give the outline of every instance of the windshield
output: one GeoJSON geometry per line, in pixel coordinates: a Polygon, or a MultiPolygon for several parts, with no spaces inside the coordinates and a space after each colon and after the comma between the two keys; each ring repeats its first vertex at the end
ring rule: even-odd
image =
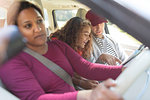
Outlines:
{"type": "Polygon", "coordinates": [[[123,6],[124,6],[129,9],[139,14],[143,17],[149,20],[150,20],[150,15],[149,11],[150,7],[150,0],[113,0],[115,1],[122,5],[123,6]]]}

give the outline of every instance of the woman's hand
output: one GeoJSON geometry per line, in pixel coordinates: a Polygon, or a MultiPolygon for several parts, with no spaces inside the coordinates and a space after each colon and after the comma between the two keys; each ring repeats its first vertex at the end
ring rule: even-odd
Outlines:
{"type": "Polygon", "coordinates": [[[84,89],[91,89],[96,87],[99,83],[98,81],[94,80],[89,80],[82,77],[75,73],[73,77],[72,78],[73,82],[75,85],[80,87],[84,89]]]}
{"type": "Polygon", "coordinates": [[[121,96],[114,92],[109,89],[111,87],[117,86],[116,85],[111,79],[107,79],[109,80],[103,82],[99,85],[98,86],[98,87],[93,90],[90,97],[91,99],[92,100],[123,100],[123,98],[121,96]]]}
{"type": "Polygon", "coordinates": [[[85,79],[87,80],[80,80],[80,85],[78,85],[84,89],[92,89],[96,87],[99,83],[98,81],[94,80],[89,80],[85,79]]]}
{"type": "Polygon", "coordinates": [[[110,78],[109,80],[107,80],[98,85],[97,87],[92,90],[79,91],[77,96],[77,100],[123,100],[123,98],[118,94],[113,91],[112,91],[108,88],[116,86],[115,82],[114,84],[113,82],[110,78]]]}
{"type": "Polygon", "coordinates": [[[101,54],[99,58],[99,60],[103,62],[103,63],[107,63],[109,65],[116,65],[117,63],[121,64],[122,62],[117,58],[111,55],[107,54],[101,54]]]}

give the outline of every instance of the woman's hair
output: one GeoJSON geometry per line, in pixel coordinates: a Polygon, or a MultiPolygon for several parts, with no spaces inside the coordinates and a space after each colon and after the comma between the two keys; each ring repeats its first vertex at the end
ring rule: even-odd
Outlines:
{"type": "Polygon", "coordinates": [[[79,50],[79,49],[76,44],[78,43],[78,40],[81,35],[82,30],[86,27],[88,26],[91,27],[91,25],[89,21],[87,20],[82,19],[78,17],[74,17],[70,19],[65,25],[65,26],[53,33],[52,34],[50,37],[51,38],[55,37],[56,38],[59,40],[63,41],[67,43],[69,45],[76,51],[82,51],[82,57],[86,59],[88,59],[89,58],[91,54],[92,47],[91,40],[92,42],[92,37],[91,35],[92,35],[91,33],[89,38],[90,38],[90,39],[82,50],[79,50]]]}
{"type": "Polygon", "coordinates": [[[24,10],[24,9],[33,8],[38,11],[41,15],[43,18],[43,14],[40,8],[34,4],[27,1],[17,1],[21,4],[20,5],[18,9],[18,12],[16,14],[15,25],[17,25],[17,18],[20,12],[24,10]]]}

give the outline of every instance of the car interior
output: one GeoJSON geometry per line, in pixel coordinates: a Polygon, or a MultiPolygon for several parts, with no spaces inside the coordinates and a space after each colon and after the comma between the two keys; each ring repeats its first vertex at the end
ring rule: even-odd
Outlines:
{"type": "MultiPolygon", "coordinates": [[[[56,0],[43,0],[27,0],[31,2],[36,2],[38,6],[40,6],[44,13],[46,29],[48,32],[47,36],[48,36],[57,29],[61,28],[70,18],[77,16],[82,18],[85,19],[85,15],[87,11],[91,9],[97,14],[102,15],[107,18],[109,22],[105,27],[105,33],[108,34],[112,34],[114,35],[112,31],[114,27],[118,29],[127,37],[131,40],[126,41],[126,37],[122,37],[125,38],[121,41],[120,37],[116,38],[122,45],[129,57],[126,61],[121,64],[128,68],[116,79],[116,82],[118,82],[118,87],[114,88],[110,88],[114,91],[116,91],[122,94],[125,99],[126,100],[147,100],[148,97],[150,92],[150,75],[149,71],[150,63],[149,61],[150,57],[150,53],[149,49],[150,43],[149,35],[148,34],[150,30],[150,13],[146,15],[145,16],[145,12],[141,12],[141,7],[137,8],[137,5],[132,6],[134,2],[126,2],[122,0],[56,0]],[[137,89],[138,85],[142,86],[137,89]],[[130,93],[134,93],[131,97],[130,93]],[[129,43],[129,41],[134,41],[129,43]],[[131,73],[136,72],[133,74],[131,73]]],[[[0,18],[0,26],[1,28],[5,26],[7,26],[7,10],[12,3],[13,0],[7,0],[4,2],[0,3],[0,10],[3,11],[4,16],[0,18]]],[[[19,100],[18,98],[8,91],[7,90],[4,85],[0,82],[0,99],[7,100],[19,100]]],[[[119,36],[123,35],[119,33],[121,35],[117,35],[119,36]]]]}
{"type": "Polygon", "coordinates": [[[99,14],[102,14],[112,22],[114,23],[134,37],[143,43],[144,44],[140,46],[123,64],[123,65],[128,67],[116,80],[116,81],[118,84],[118,86],[117,87],[112,89],[112,90],[116,91],[121,94],[122,94],[125,100],[146,100],[150,97],[148,97],[150,89],[150,81],[149,75],[150,77],[149,70],[150,72],[149,53],[150,53],[149,48],[149,33],[150,19],[148,11],[146,16],[144,16],[146,11],[145,9],[145,12],[140,12],[143,10],[138,10],[142,8],[138,6],[143,3],[144,2],[139,2],[142,3],[137,5],[136,3],[137,2],[133,0],[131,4],[129,2],[120,0],[115,0],[113,1],[109,0],[107,1],[103,0],[97,1],[99,0],[90,1],[82,0],[78,0],[81,2],[84,4],[85,4],[99,14]],[[134,19],[133,17],[134,15],[134,19]]]}

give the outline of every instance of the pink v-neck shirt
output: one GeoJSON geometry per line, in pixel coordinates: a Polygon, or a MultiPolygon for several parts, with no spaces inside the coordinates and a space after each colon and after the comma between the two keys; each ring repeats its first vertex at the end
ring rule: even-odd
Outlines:
{"type": "MultiPolygon", "coordinates": [[[[77,91],[71,86],[66,83],[51,71],[45,66],[33,57],[25,52],[22,52],[7,62],[5,65],[1,66],[0,71],[0,77],[3,83],[5,84],[6,88],[22,100],[76,100],[77,98],[77,91]]],[[[112,78],[115,79],[121,72],[121,70],[122,66],[108,66],[100,64],[92,63],[91,63],[84,59],[79,55],[70,47],[66,44],[65,43],[58,40],[56,40],[48,42],[48,51],[47,53],[43,55],[61,67],[72,76],[74,72],[75,72],[84,77],[89,79],[96,80],[104,80],[108,78],[112,78]]]]}

